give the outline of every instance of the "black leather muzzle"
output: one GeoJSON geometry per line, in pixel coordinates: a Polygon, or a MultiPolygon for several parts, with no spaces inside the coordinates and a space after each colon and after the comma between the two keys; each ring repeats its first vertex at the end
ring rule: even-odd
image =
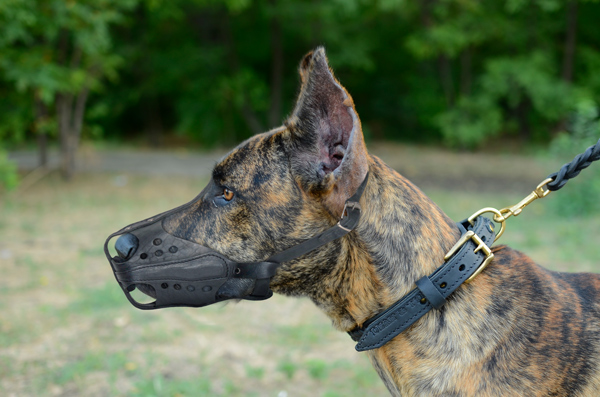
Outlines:
{"type": "Polygon", "coordinates": [[[233,277],[237,264],[214,250],[167,233],[162,226],[162,221],[167,216],[160,216],[131,225],[110,236],[105,243],[105,251],[116,278],[128,299],[134,306],[143,309],[153,309],[165,307],[183,306],[202,307],[228,298],[218,298],[217,293],[222,285],[229,279],[233,277]],[[111,257],[108,250],[108,242],[119,234],[137,242],[137,247],[130,258],[122,258],[121,256],[111,257]],[[157,300],[152,303],[138,303],[130,294],[136,287],[157,300]]]}

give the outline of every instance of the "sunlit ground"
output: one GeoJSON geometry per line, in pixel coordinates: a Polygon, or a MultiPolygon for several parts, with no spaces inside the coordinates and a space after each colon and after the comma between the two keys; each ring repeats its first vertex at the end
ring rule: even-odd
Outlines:
{"type": "MultiPolygon", "coordinates": [[[[334,331],[328,319],[308,301],[277,296],[265,302],[244,302],[200,309],[182,308],[145,312],[134,308],[127,302],[116,282],[101,249],[106,236],[123,226],[186,202],[199,192],[206,180],[188,177],[144,176],[100,173],[81,175],[67,185],[53,174],[21,192],[2,198],[0,214],[0,391],[7,396],[343,396],[387,395],[386,391],[365,356],[354,351],[354,344],[347,335],[334,331]]],[[[561,218],[552,208],[553,196],[531,205],[523,215],[510,221],[502,242],[526,252],[540,264],[561,271],[600,271],[600,215],[577,218],[561,218]]],[[[504,184],[496,189],[441,189],[434,180],[423,189],[456,221],[485,206],[502,207],[516,202],[530,191],[504,184]]],[[[453,165],[440,151],[438,164],[429,165],[440,176],[453,172],[453,165]]]]}

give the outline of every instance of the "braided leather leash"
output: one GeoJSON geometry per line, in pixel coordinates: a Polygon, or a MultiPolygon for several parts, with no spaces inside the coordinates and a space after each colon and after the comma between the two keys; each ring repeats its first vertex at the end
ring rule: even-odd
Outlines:
{"type": "Polygon", "coordinates": [[[600,138],[597,143],[587,148],[585,152],[577,155],[572,161],[563,165],[559,171],[551,174],[547,177],[553,180],[547,184],[548,191],[556,191],[563,187],[569,180],[579,175],[582,170],[588,167],[591,163],[600,159],[600,138]]]}

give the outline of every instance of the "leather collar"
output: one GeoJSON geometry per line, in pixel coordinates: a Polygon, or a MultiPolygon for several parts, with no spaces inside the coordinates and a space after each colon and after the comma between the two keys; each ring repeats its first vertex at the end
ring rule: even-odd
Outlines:
{"type": "Polygon", "coordinates": [[[362,351],[374,349],[381,347],[405,330],[434,308],[439,310],[446,302],[447,298],[462,284],[478,274],[491,260],[493,256],[488,246],[494,242],[495,236],[493,223],[487,218],[479,215],[472,226],[466,219],[456,224],[462,232],[462,236],[447,256],[446,262],[430,275],[416,281],[416,287],[396,303],[384,311],[366,321],[362,327],[357,327],[347,333],[357,342],[356,351],[362,351]]]}

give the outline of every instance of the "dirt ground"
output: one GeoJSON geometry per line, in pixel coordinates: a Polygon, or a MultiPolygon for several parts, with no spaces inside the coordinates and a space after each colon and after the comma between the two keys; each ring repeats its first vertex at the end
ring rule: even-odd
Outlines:
{"type": "MultiPolygon", "coordinates": [[[[198,309],[182,308],[143,312],[132,307],[121,293],[101,249],[106,236],[125,225],[177,206],[194,197],[202,188],[212,167],[224,152],[196,153],[185,151],[166,152],[98,149],[84,147],[79,161],[83,172],[66,184],[54,172],[35,180],[26,176],[21,189],[0,198],[0,391],[7,396],[342,396],[388,395],[364,354],[356,353],[348,336],[333,330],[328,319],[307,300],[276,297],[264,302],[243,302],[198,309]]],[[[371,145],[370,150],[422,187],[454,218],[463,217],[487,203],[510,202],[528,193],[546,175],[561,163],[511,154],[461,154],[434,149],[390,144],[371,145]]],[[[598,270],[593,263],[600,255],[598,246],[592,242],[600,232],[600,217],[575,221],[550,218],[543,204],[531,210],[530,223],[512,229],[506,240],[559,270],[598,270]]],[[[11,154],[24,169],[35,167],[35,153],[23,152],[11,154]]]]}

